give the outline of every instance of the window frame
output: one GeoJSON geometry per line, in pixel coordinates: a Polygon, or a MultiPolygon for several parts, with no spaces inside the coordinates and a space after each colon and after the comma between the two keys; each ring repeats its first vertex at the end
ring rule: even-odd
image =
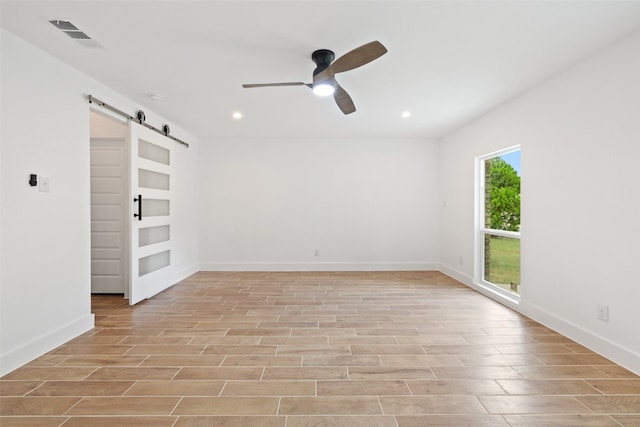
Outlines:
{"type": "Polygon", "coordinates": [[[497,157],[517,151],[522,151],[520,145],[516,145],[476,157],[475,162],[475,196],[474,235],[474,283],[478,286],[495,295],[514,304],[519,304],[521,295],[508,291],[493,283],[485,280],[484,241],[486,235],[498,236],[517,239],[521,241],[521,231],[517,232],[487,228],[485,220],[486,207],[485,202],[485,164],[486,160],[497,157]]]}

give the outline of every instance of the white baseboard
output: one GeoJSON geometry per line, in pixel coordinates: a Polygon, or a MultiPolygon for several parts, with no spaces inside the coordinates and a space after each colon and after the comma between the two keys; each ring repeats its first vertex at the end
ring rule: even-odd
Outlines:
{"type": "Polygon", "coordinates": [[[183,268],[179,270],[175,273],[175,280],[174,284],[198,272],[199,271],[199,267],[196,263],[191,265],[183,268]]]}
{"type": "Polygon", "coordinates": [[[475,290],[532,319],[549,328],[571,339],[597,353],[611,360],[617,364],[635,373],[640,375],[640,355],[624,347],[610,341],[586,329],[541,308],[521,300],[517,302],[511,301],[502,296],[474,283],[471,277],[448,266],[441,264],[439,270],[475,290]]]}
{"type": "Polygon", "coordinates": [[[521,302],[519,312],[528,317],[554,330],[599,354],[611,360],[617,364],[639,375],[640,375],[640,355],[603,337],[580,326],[566,320],[537,306],[521,302]]]}
{"type": "Polygon", "coordinates": [[[410,262],[388,263],[359,263],[354,263],[204,263],[200,265],[200,271],[268,271],[272,272],[283,271],[425,271],[438,270],[440,264],[436,263],[410,262]]]}
{"type": "Polygon", "coordinates": [[[95,323],[95,319],[93,314],[89,314],[85,316],[33,340],[5,354],[0,355],[0,376],[10,372],[78,336],[88,331],[94,327],[95,323]]]}

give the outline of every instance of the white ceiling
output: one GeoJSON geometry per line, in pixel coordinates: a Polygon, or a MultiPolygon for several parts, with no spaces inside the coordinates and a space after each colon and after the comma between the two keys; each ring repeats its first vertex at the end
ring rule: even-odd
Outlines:
{"type": "Polygon", "coordinates": [[[640,1],[327,1],[150,1],[59,1],[1,0],[2,27],[139,103],[140,107],[152,110],[202,138],[411,138],[440,137],[623,36],[640,28],[640,1]],[[351,95],[359,111],[345,117],[330,98],[318,98],[306,87],[243,89],[241,83],[296,81],[310,82],[314,65],[309,55],[318,48],[332,49],[338,56],[371,40],[380,40],[390,52],[372,63],[337,76],[338,81],[351,95]],[[48,20],[65,17],[105,48],[97,49],[85,48],[53,27],[48,20]],[[148,93],[162,94],[162,102],[151,102],[148,93]],[[399,117],[402,111],[410,109],[412,116],[406,120],[399,117]],[[242,111],[243,119],[233,120],[233,111],[242,111]]]}

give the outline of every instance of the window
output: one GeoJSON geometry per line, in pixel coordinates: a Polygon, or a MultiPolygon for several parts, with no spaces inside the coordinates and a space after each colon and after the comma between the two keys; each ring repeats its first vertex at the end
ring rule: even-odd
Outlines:
{"type": "Polygon", "coordinates": [[[479,157],[476,161],[477,178],[476,219],[476,237],[475,282],[488,287],[500,294],[511,297],[518,296],[520,292],[520,188],[521,183],[520,170],[520,146],[479,157]]]}

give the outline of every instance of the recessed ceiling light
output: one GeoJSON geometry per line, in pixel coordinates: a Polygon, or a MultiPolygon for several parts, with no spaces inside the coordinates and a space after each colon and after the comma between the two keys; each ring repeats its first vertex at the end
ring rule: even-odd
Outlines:
{"type": "Polygon", "coordinates": [[[148,94],[148,95],[151,100],[155,102],[159,102],[159,101],[163,100],[163,96],[159,94],[150,94],[152,93],[148,94]]]}
{"type": "Polygon", "coordinates": [[[401,117],[404,118],[409,118],[411,116],[411,112],[409,111],[404,111],[401,113],[401,117]]]}
{"type": "Polygon", "coordinates": [[[238,120],[242,118],[243,117],[242,113],[238,112],[234,112],[232,115],[234,119],[238,120]]]}

